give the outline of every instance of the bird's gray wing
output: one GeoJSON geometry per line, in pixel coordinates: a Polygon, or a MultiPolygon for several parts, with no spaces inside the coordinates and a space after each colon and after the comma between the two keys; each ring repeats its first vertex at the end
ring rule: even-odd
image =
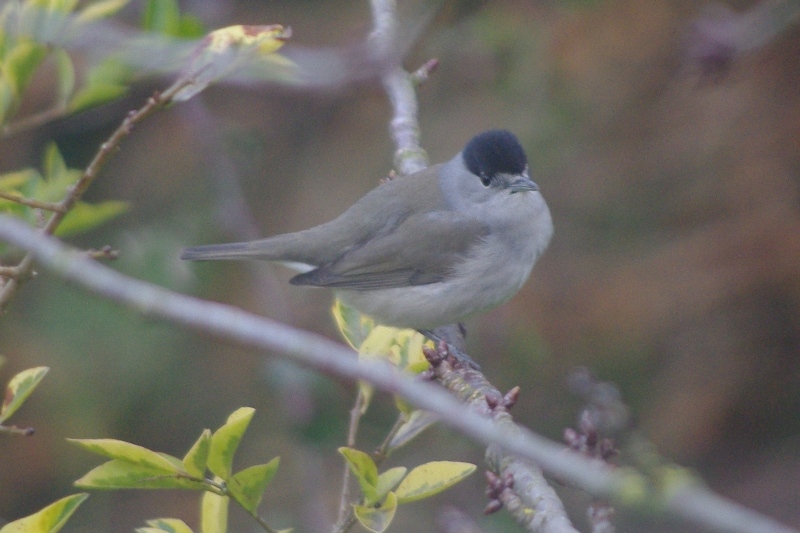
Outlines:
{"type": "Polygon", "coordinates": [[[354,290],[370,290],[403,287],[436,283],[445,280],[456,265],[465,258],[471,247],[478,243],[488,232],[488,225],[476,219],[467,217],[452,211],[432,211],[411,216],[398,225],[391,233],[368,241],[352,248],[335,260],[311,271],[294,277],[290,280],[292,284],[344,288],[354,290]]]}

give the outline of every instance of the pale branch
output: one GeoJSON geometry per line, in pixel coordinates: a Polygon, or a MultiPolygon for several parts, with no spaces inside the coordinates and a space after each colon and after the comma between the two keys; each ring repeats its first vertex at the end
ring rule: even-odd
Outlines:
{"type": "MultiPolygon", "coordinates": [[[[396,146],[394,161],[395,168],[402,175],[408,175],[428,167],[427,155],[420,145],[420,130],[417,116],[418,108],[416,96],[411,76],[399,64],[389,68],[382,76],[381,80],[392,106],[392,118],[390,124],[390,131],[396,146]]],[[[374,29],[367,40],[375,57],[391,57],[391,49],[399,43],[395,0],[371,0],[374,29]]]]}
{"type": "MultiPolygon", "coordinates": [[[[121,124],[101,146],[76,183],[68,189],[67,195],[55,205],[54,211],[41,230],[42,234],[50,235],[54,233],[68,213],[78,202],[97,177],[100,171],[119,147],[120,143],[130,134],[137,123],[171,102],[174,95],[191,83],[190,79],[172,85],[168,90],[162,93],[157,93],[148,99],[144,106],[138,110],[130,112],[121,124]]],[[[17,264],[18,273],[0,287],[0,311],[3,311],[15,293],[21,279],[25,278],[32,268],[33,256],[29,253],[17,264]]]]}
{"type": "Polygon", "coordinates": [[[242,346],[261,351],[268,350],[320,371],[354,381],[365,380],[386,393],[403,397],[409,404],[436,414],[442,423],[485,445],[493,445],[500,455],[514,454],[522,460],[532,461],[549,473],[596,496],[616,501],[618,505],[648,510],[661,509],[670,515],[684,518],[713,530],[746,533],[800,533],[796,530],[715,494],[697,482],[686,480],[660,488],[650,483],[647,476],[628,469],[612,470],[575,453],[566,452],[563,446],[537,435],[526,428],[491,419],[465,407],[449,392],[436,385],[411,378],[385,362],[378,360],[359,360],[351,349],[323,337],[271,321],[229,306],[179,294],[153,284],[133,279],[86,257],[84,253],[67,247],[54,237],[42,234],[21,221],[0,214],[0,239],[27,250],[44,267],[94,293],[150,316],[157,317],[242,346]]]}

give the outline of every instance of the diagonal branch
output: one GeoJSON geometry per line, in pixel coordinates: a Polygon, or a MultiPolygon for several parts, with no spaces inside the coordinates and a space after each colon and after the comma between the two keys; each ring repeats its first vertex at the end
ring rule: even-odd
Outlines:
{"type": "Polygon", "coordinates": [[[700,484],[684,477],[666,486],[656,486],[645,474],[623,469],[613,471],[577,454],[566,452],[563,447],[520,426],[513,426],[513,430],[466,408],[447,391],[436,385],[419,381],[403,374],[384,361],[359,361],[350,349],[329,339],[268,320],[229,306],[183,295],[121,274],[86,257],[84,253],[65,246],[56,238],[43,234],[12,217],[1,215],[0,220],[0,239],[27,250],[44,267],[89,291],[150,316],[158,317],[202,333],[260,351],[271,351],[322,372],[353,380],[365,380],[384,392],[404,397],[411,405],[438,414],[442,423],[485,445],[495,445],[502,451],[536,463],[545,471],[594,495],[612,500],[623,506],[651,512],[662,510],[667,514],[684,518],[713,530],[746,533],[798,533],[798,531],[715,494],[700,484]]]}

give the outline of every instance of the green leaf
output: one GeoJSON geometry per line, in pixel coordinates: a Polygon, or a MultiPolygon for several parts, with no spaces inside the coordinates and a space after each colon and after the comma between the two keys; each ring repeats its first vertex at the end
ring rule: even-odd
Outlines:
{"type": "Polygon", "coordinates": [[[81,23],[93,21],[109,17],[119,11],[128,4],[130,0],[100,0],[90,4],[77,14],[76,21],[81,23]]]}
{"type": "Polygon", "coordinates": [[[221,496],[211,492],[205,492],[201,501],[201,529],[202,533],[227,533],[227,528],[229,504],[230,498],[225,496],[221,496]]]}
{"type": "Polygon", "coordinates": [[[58,79],[58,102],[65,106],[74,91],[75,87],[75,72],[72,60],[68,53],[63,48],[56,48],[54,51],[54,56],[56,63],[58,79]]]}
{"type": "Polygon", "coordinates": [[[197,440],[183,458],[183,465],[186,472],[191,476],[198,478],[203,478],[205,474],[210,446],[210,438],[211,434],[210,430],[205,429],[197,440]]]}
{"type": "Polygon", "coordinates": [[[351,471],[358,481],[367,505],[370,505],[378,501],[377,495],[378,473],[376,465],[370,456],[362,451],[346,447],[341,447],[337,450],[346,460],[351,471]]]}
{"type": "Polygon", "coordinates": [[[44,176],[47,180],[57,180],[62,176],[68,172],[68,168],[57,146],[54,142],[49,142],[44,151],[42,166],[43,166],[44,176]]]}
{"type": "Polygon", "coordinates": [[[61,499],[51,504],[34,514],[7,524],[0,529],[0,533],[55,533],[59,531],[80,505],[88,496],[88,494],[82,493],[69,496],[61,499]]]}
{"type": "Polygon", "coordinates": [[[160,454],[138,445],[115,439],[67,439],[68,441],[76,444],[90,452],[136,465],[153,469],[159,471],[163,474],[176,474],[181,473],[182,469],[176,467],[174,463],[160,454]]]}
{"type": "Polygon", "coordinates": [[[160,33],[165,35],[178,36],[180,28],[180,22],[181,18],[179,6],[177,0],[148,0],[144,11],[143,28],[144,30],[160,33]]]}
{"type": "Polygon", "coordinates": [[[238,409],[228,417],[227,422],[211,436],[210,449],[207,466],[210,471],[227,482],[231,478],[233,458],[255,411],[253,408],[244,407],[238,409]]]}
{"type": "Polygon", "coordinates": [[[128,211],[130,206],[127,202],[119,201],[105,201],[95,204],[90,204],[83,202],[78,202],[66,215],[56,231],[55,235],[61,237],[73,235],[86,232],[96,228],[128,211]]]}
{"type": "Polygon", "coordinates": [[[277,471],[280,460],[276,457],[268,463],[249,467],[235,474],[232,479],[228,484],[228,488],[234,499],[242,505],[245,509],[251,513],[256,513],[265,490],[277,471]]]}
{"type": "Polygon", "coordinates": [[[83,488],[100,489],[173,489],[206,490],[207,486],[200,482],[190,480],[181,474],[146,465],[132,463],[121,459],[113,459],[96,467],[74,482],[75,486],[83,488]]]}
{"type": "Polygon", "coordinates": [[[476,469],[475,465],[469,463],[444,461],[426,463],[413,469],[396,490],[397,499],[399,504],[404,504],[432,496],[456,484],[472,473],[476,469]]]}
{"type": "Polygon", "coordinates": [[[137,533],[193,533],[190,527],[186,523],[181,520],[172,518],[159,518],[146,521],[149,527],[136,529],[137,533]]]}
{"type": "Polygon", "coordinates": [[[113,84],[97,84],[93,85],[88,85],[77,91],[67,105],[69,112],[76,112],[99,106],[117,99],[127,93],[128,87],[123,85],[113,84]]]}
{"type": "Polygon", "coordinates": [[[389,450],[394,450],[406,444],[412,440],[426,429],[435,423],[439,419],[434,415],[428,411],[418,410],[414,410],[400,427],[394,436],[389,446],[389,450]]]}
{"type": "Polygon", "coordinates": [[[45,58],[47,54],[47,47],[29,40],[20,40],[8,53],[5,59],[3,72],[10,82],[16,97],[19,98],[30,82],[31,78],[36,70],[45,58]]]}
{"type": "Polygon", "coordinates": [[[389,492],[394,490],[400,483],[405,476],[408,468],[400,466],[392,468],[384,472],[379,475],[376,490],[377,493],[376,502],[382,501],[386,497],[389,492]]]}
{"type": "Polygon", "coordinates": [[[18,189],[33,180],[41,179],[41,176],[38,171],[32,168],[29,168],[0,175],[0,190],[5,191],[10,191],[18,189]]]}
{"type": "Polygon", "coordinates": [[[35,389],[50,369],[47,367],[37,367],[25,370],[15,375],[7,385],[2,407],[0,407],[0,425],[9,418],[25,401],[35,389]]]}
{"type": "Polygon", "coordinates": [[[341,334],[351,347],[357,351],[374,327],[376,326],[375,321],[371,318],[342,303],[340,300],[336,299],[333,304],[332,311],[334,319],[341,334]]]}
{"type": "Polygon", "coordinates": [[[397,509],[398,501],[395,493],[390,492],[381,506],[377,508],[357,505],[354,506],[354,513],[358,521],[367,529],[375,533],[381,533],[386,530],[391,523],[397,509]]]}

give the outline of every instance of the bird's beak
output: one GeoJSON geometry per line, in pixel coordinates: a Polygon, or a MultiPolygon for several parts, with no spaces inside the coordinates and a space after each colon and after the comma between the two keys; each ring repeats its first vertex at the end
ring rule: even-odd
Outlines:
{"type": "Polygon", "coordinates": [[[529,191],[538,191],[539,189],[538,185],[534,182],[525,176],[520,176],[512,182],[509,186],[510,191],[513,195],[513,193],[529,191]]]}

